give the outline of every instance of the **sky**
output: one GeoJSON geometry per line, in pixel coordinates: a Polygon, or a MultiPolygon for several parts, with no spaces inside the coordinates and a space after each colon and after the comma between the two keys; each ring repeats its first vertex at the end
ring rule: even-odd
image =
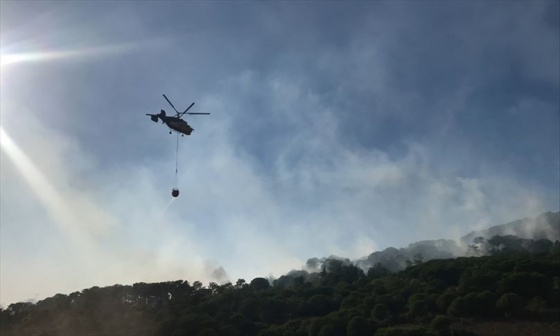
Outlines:
{"type": "Polygon", "coordinates": [[[100,286],[179,280],[217,282],[280,276],[303,266],[308,258],[334,256],[355,259],[389,247],[404,247],[420,239],[456,239],[471,231],[560,209],[560,26],[558,1],[398,1],[346,2],[49,1],[1,1],[0,169],[0,301],[2,305],[100,286]],[[190,136],[169,135],[166,125],[153,123],[145,114],[172,110],[161,94],[165,94],[180,111],[195,102],[192,111],[212,114],[185,118],[195,130],[190,136]],[[181,190],[178,199],[170,196],[174,186],[181,190]]]}

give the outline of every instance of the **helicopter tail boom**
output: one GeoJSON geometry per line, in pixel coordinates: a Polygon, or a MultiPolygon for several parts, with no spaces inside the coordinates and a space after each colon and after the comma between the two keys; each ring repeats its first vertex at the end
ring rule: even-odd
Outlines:
{"type": "Polygon", "coordinates": [[[164,110],[161,110],[159,114],[146,114],[146,115],[150,116],[152,121],[154,122],[158,122],[159,118],[162,118],[162,123],[163,121],[163,117],[167,116],[164,110]]]}

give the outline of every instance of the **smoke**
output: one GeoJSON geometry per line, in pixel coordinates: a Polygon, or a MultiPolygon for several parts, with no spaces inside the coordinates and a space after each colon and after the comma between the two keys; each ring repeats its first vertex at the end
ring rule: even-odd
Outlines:
{"type": "Polygon", "coordinates": [[[322,261],[321,259],[316,258],[312,258],[308,259],[303,269],[309,272],[316,272],[320,270],[321,269],[322,261]]]}
{"type": "Polygon", "coordinates": [[[217,282],[219,284],[223,284],[229,282],[230,282],[229,278],[226,272],[223,267],[220,266],[212,271],[211,274],[211,278],[217,282]]]}
{"type": "Polygon", "coordinates": [[[475,231],[469,233],[461,238],[461,243],[465,246],[472,244],[474,240],[480,237],[486,239],[488,239],[496,235],[502,235],[500,236],[511,235],[524,239],[532,239],[536,240],[541,239],[547,239],[554,242],[555,241],[560,240],[560,212],[555,213],[547,212],[536,217],[519,220],[500,225],[494,226],[488,229],[475,231]]]}
{"type": "MultiPolygon", "coordinates": [[[[300,270],[293,270],[287,273],[287,277],[296,278],[300,276],[309,279],[310,274],[319,272],[323,270],[329,271],[329,264],[333,261],[339,261],[346,265],[352,264],[360,268],[365,272],[379,264],[394,273],[404,269],[412,264],[437,259],[447,259],[473,255],[474,252],[478,255],[485,255],[491,252],[486,241],[495,236],[511,236],[510,240],[519,242],[527,249],[537,249],[547,245],[543,243],[540,247],[534,242],[543,239],[553,242],[560,240],[560,212],[546,212],[534,218],[530,218],[493,226],[485,230],[470,233],[457,240],[442,239],[421,241],[412,243],[402,248],[389,247],[381,251],[376,251],[364,257],[353,260],[333,256],[325,258],[309,258],[300,270]],[[472,251],[473,245],[476,250],[472,251]]],[[[281,279],[280,283],[286,283],[287,279],[281,279]]]]}

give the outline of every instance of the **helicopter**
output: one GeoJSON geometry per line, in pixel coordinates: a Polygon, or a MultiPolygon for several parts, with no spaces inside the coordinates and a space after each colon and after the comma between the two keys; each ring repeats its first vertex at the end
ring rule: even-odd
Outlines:
{"type": "Polygon", "coordinates": [[[169,134],[172,134],[172,131],[177,131],[175,132],[181,133],[181,136],[190,135],[194,130],[185,120],[181,119],[183,115],[187,114],[192,115],[208,115],[211,113],[207,113],[193,112],[187,113],[192,107],[195,103],[193,102],[184,112],[179,112],[167,97],[164,93],[163,96],[166,100],[176,112],[176,116],[167,116],[165,110],[162,109],[159,114],[145,114],[149,116],[153,122],[158,122],[160,118],[163,123],[167,125],[170,129],[169,134]]]}

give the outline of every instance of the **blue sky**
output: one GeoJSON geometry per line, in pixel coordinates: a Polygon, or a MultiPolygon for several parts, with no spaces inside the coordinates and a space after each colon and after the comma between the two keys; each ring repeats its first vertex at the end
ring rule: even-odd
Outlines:
{"type": "Polygon", "coordinates": [[[4,304],[99,286],[182,279],[207,282],[280,275],[303,266],[308,258],[336,255],[355,259],[390,246],[401,247],[422,239],[457,238],[471,230],[560,209],[559,9],[556,1],[474,2],[162,2],[136,1],[1,2],[1,150],[0,302],[4,304]],[[180,110],[195,102],[194,110],[213,114],[187,118],[195,130],[190,137],[180,138],[178,183],[174,178],[176,137],[144,115],[170,109],[161,94],[165,93],[180,110]],[[177,185],[182,193],[173,201],[169,191],[177,185]],[[226,274],[218,279],[214,274],[221,266],[226,274]]]}

